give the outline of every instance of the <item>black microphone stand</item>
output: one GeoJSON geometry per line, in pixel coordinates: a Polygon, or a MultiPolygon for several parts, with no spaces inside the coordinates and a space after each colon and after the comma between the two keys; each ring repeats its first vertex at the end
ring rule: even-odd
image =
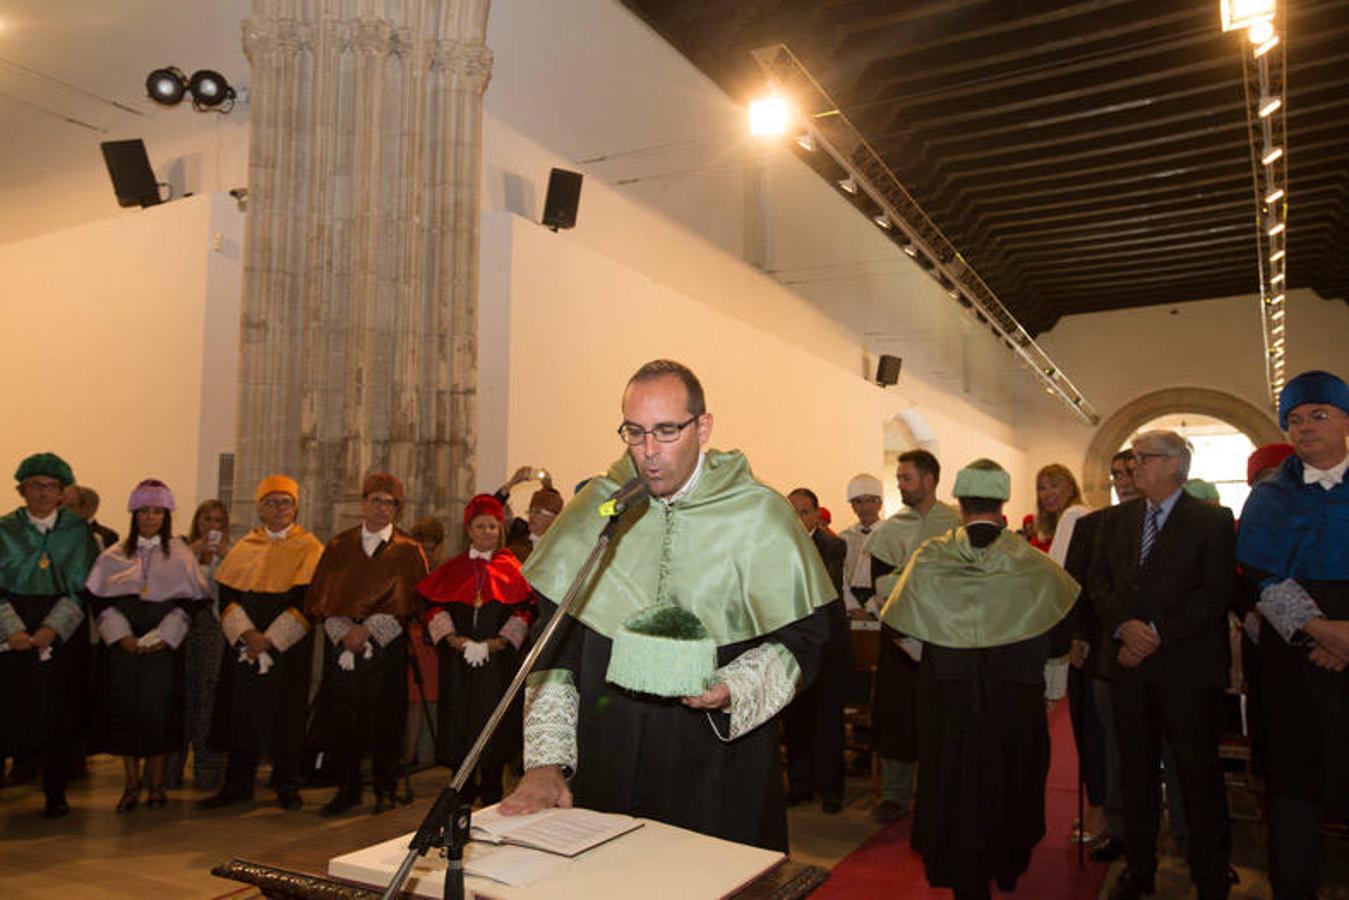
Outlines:
{"type": "Polygon", "coordinates": [[[471,806],[458,800],[461,792],[489,741],[540,655],[569,611],[590,573],[613,538],[626,507],[625,503],[614,508],[589,555],[573,580],[566,594],[519,668],[502,697],[454,775],[450,785],[442,790],[409,844],[409,851],[382,895],[383,900],[393,900],[400,892],[417,859],[434,847],[445,847],[448,865],[445,873],[443,897],[447,900],[461,900],[465,897],[463,855],[471,827],[471,806]]]}

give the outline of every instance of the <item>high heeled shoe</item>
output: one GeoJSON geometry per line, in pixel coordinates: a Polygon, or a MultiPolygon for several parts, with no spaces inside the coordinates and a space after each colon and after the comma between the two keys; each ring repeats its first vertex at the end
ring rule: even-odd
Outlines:
{"type": "Polygon", "coordinates": [[[135,809],[139,802],[140,784],[135,785],[128,785],[125,789],[115,808],[117,813],[121,814],[128,813],[135,809]]]}
{"type": "Polygon", "coordinates": [[[148,789],[146,804],[147,808],[160,808],[166,805],[167,801],[167,797],[163,787],[156,788],[152,787],[148,789]]]}

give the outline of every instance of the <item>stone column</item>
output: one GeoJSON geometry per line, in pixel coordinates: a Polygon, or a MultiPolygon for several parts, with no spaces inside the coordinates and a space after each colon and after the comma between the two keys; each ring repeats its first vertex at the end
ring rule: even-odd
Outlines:
{"type": "Polygon", "coordinates": [[[233,518],[241,525],[255,521],[253,489],[270,472],[292,473],[301,483],[301,521],[324,538],[357,521],[360,481],[371,470],[390,470],[404,479],[410,501],[400,523],[431,513],[454,523],[474,487],[477,272],[482,97],[491,71],[491,53],[483,43],[490,0],[254,0],[252,16],[243,23],[244,48],[251,63],[249,197],[241,329],[240,395],[233,518]]]}

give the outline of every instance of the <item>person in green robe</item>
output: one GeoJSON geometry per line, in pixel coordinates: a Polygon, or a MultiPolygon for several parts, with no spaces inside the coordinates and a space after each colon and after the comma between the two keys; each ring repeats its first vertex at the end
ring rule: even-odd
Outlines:
{"type": "Polygon", "coordinates": [[[0,758],[42,755],[45,815],[53,819],[69,812],[65,791],[76,753],[83,712],[79,706],[88,650],[83,593],[87,572],[99,552],[86,522],[74,512],[61,506],[64,488],[75,482],[71,467],[54,453],[38,453],[24,459],[14,473],[24,505],[0,519],[0,758]]]}
{"type": "Polygon", "coordinates": [[[620,435],[629,451],[569,503],[530,556],[523,572],[540,597],[541,620],[549,619],[607,520],[597,510],[618,487],[640,474],[653,496],[628,511],[615,538],[527,681],[524,735],[525,775],[500,808],[508,815],[570,805],[647,817],[733,841],[786,851],[787,835],[777,713],[816,675],[829,626],[822,607],[837,596],[819,556],[785,498],[755,479],[743,454],[707,449],[713,423],[698,378],[680,363],[659,359],[638,369],[623,393],[620,435]],[[610,661],[626,624],[662,605],[671,612],[670,621],[691,621],[714,647],[708,658],[704,691],[666,697],[617,687],[610,661]]]}
{"type": "MultiPolygon", "coordinates": [[[[873,746],[878,758],[880,775],[879,798],[872,817],[883,824],[900,818],[909,812],[913,795],[914,769],[918,756],[916,709],[918,672],[917,643],[894,631],[883,629],[874,686],[872,710],[873,746]]],[[[876,596],[882,604],[888,597],[910,557],[925,540],[957,528],[961,522],[955,508],[936,499],[936,488],[940,478],[940,462],[927,450],[917,449],[904,452],[898,458],[896,476],[904,508],[881,524],[864,545],[870,555],[876,596]]]]}
{"type": "Polygon", "coordinates": [[[1002,507],[1010,494],[1010,475],[991,460],[976,460],[958,474],[954,488],[964,526],[925,542],[912,556],[881,613],[885,625],[922,641],[918,696],[919,776],[912,846],[923,858],[926,876],[931,886],[953,888],[957,900],[987,900],[991,879],[1004,891],[1013,890],[1044,830],[1044,792],[1050,753],[1043,668],[1051,653],[1051,634],[1070,612],[1081,587],[1058,564],[1003,526],[1002,507]]]}

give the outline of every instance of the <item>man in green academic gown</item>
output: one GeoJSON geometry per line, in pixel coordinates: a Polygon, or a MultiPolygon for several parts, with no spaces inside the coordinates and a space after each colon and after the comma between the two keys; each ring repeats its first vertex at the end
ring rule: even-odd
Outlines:
{"type": "MultiPolygon", "coordinates": [[[[918,757],[916,717],[916,689],[919,665],[914,657],[917,643],[904,641],[904,635],[884,629],[874,686],[873,707],[874,748],[878,756],[881,779],[878,803],[872,815],[877,822],[891,822],[908,813],[913,793],[914,765],[918,757]]],[[[870,555],[876,596],[883,605],[912,554],[926,539],[948,532],[961,524],[956,509],[936,499],[936,489],[940,476],[940,463],[930,451],[916,449],[900,454],[896,474],[904,509],[887,519],[871,536],[864,547],[870,555]]]]}
{"type": "Polygon", "coordinates": [[[1050,632],[1068,615],[1081,588],[1059,565],[1002,525],[1002,506],[1011,493],[1008,473],[991,460],[978,460],[959,472],[954,489],[965,526],[926,542],[913,554],[881,615],[886,626],[922,641],[918,696],[919,778],[912,846],[922,856],[929,884],[954,889],[957,900],[988,900],[990,879],[1009,892],[1028,865],[1032,849],[1044,835],[1044,792],[1050,753],[1043,668],[1051,654],[1050,632]]]}
{"type": "Polygon", "coordinates": [[[575,497],[532,553],[523,571],[540,596],[541,619],[550,617],[606,521],[596,508],[635,474],[645,479],[653,496],[630,513],[528,682],[525,706],[525,776],[501,807],[508,815],[570,805],[642,816],[730,840],[786,851],[786,819],[775,716],[815,675],[829,627],[822,607],[836,596],[818,554],[784,498],[755,480],[742,453],[705,449],[713,425],[698,378],[680,363],[659,359],[638,369],[623,394],[620,434],[629,452],[575,497]],[[697,696],[665,698],[619,689],[607,680],[613,640],[634,613],[668,603],[695,614],[717,648],[712,685],[697,696]]]}
{"type": "Polygon", "coordinates": [[[37,453],[23,460],[16,472],[17,489],[25,505],[0,519],[0,652],[0,760],[7,756],[43,755],[44,815],[53,819],[69,812],[65,794],[82,718],[77,702],[88,640],[81,628],[84,619],[83,584],[98,550],[86,522],[71,510],[62,508],[63,489],[75,481],[69,464],[53,453],[37,453]]]}

